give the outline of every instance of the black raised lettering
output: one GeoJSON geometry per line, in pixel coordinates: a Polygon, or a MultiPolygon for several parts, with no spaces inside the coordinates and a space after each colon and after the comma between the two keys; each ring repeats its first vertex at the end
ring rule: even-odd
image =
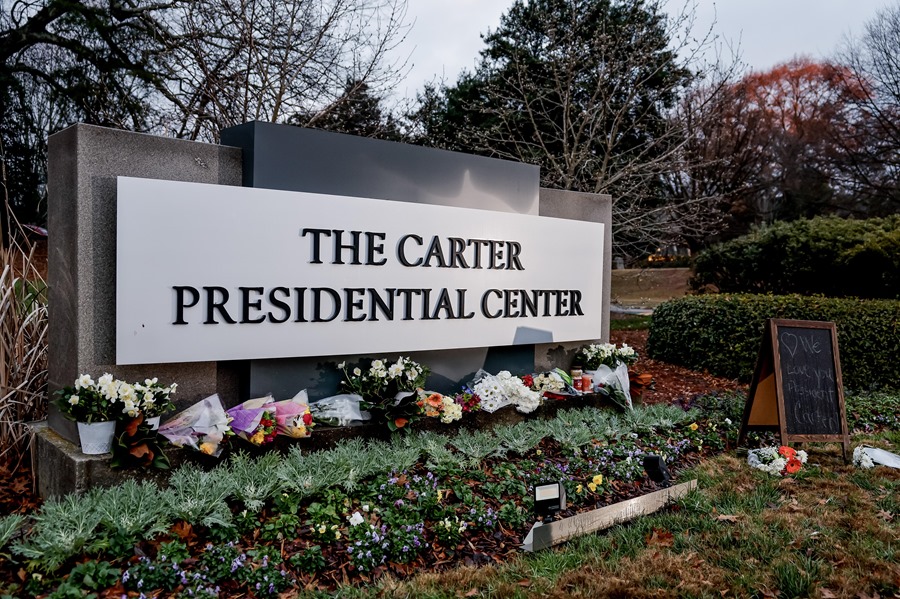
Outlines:
{"type": "Polygon", "coordinates": [[[203,289],[206,293],[206,319],[203,324],[219,324],[215,319],[215,312],[218,312],[223,321],[234,325],[236,322],[228,313],[225,306],[229,298],[227,289],[217,286],[204,286],[203,289]],[[215,299],[218,293],[220,299],[215,299]]]}
{"type": "Polygon", "coordinates": [[[301,236],[304,237],[311,232],[312,236],[312,258],[309,263],[316,264],[322,264],[320,257],[320,240],[323,235],[327,237],[331,235],[331,231],[327,229],[307,228],[301,229],[301,236]]]}
{"type": "Polygon", "coordinates": [[[499,310],[495,313],[491,313],[488,306],[489,296],[495,294],[498,298],[502,298],[502,292],[497,289],[488,289],[483,295],[481,301],[481,310],[483,315],[487,318],[492,319],[500,317],[503,311],[499,310]]]}
{"type": "Polygon", "coordinates": [[[423,238],[414,234],[407,234],[402,237],[398,243],[398,259],[405,267],[411,267],[420,266],[423,260],[420,256],[415,262],[411,262],[406,258],[405,247],[407,240],[412,239],[420,246],[423,244],[423,238]]]}
{"type": "Polygon", "coordinates": [[[365,232],[367,247],[367,255],[366,264],[371,265],[380,266],[386,264],[387,260],[384,258],[377,262],[375,258],[376,254],[380,256],[383,255],[384,249],[383,243],[376,243],[375,240],[377,239],[383,242],[386,237],[386,233],[372,232],[365,232]]]}
{"type": "Polygon", "coordinates": [[[250,318],[250,309],[261,311],[262,299],[257,299],[254,301],[250,301],[250,294],[254,293],[261,297],[264,292],[264,287],[242,287],[238,287],[241,292],[241,315],[242,313],[241,323],[262,323],[266,319],[265,315],[261,315],[256,318],[250,318]]]}
{"type": "Polygon", "coordinates": [[[195,287],[189,286],[172,286],[176,294],[176,317],[173,325],[181,325],[188,324],[184,317],[184,309],[196,306],[200,298],[200,293],[195,287]],[[185,293],[189,293],[192,300],[188,303],[185,302],[185,293]]]}
{"type": "Polygon", "coordinates": [[[285,287],[274,287],[269,292],[267,298],[269,303],[276,308],[282,311],[283,317],[277,318],[274,316],[272,311],[270,310],[267,315],[268,320],[273,323],[283,323],[290,319],[290,305],[286,302],[276,297],[276,293],[280,293],[286,298],[290,295],[290,290],[285,287]]]}

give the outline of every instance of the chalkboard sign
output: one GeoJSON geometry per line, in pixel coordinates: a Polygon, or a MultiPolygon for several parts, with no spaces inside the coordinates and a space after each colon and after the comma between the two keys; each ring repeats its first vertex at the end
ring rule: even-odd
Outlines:
{"type": "Polygon", "coordinates": [[[845,460],[849,454],[849,438],[845,414],[837,339],[834,323],[822,322],[770,319],[767,323],[755,374],[750,389],[738,442],[742,444],[748,430],[760,429],[779,430],[782,444],[794,441],[842,441],[845,460]]]}

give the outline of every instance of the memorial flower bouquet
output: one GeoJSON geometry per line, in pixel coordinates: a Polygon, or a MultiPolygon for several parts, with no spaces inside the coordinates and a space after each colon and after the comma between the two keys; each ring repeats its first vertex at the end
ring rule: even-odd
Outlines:
{"type": "Polygon", "coordinates": [[[189,447],[208,455],[217,457],[223,452],[223,444],[227,436],[233,434],[229,425],[231,419],[225,411],[217,393],[198,402],[176,415],[161,426],[159,432],[177,447],[189,447]]]}
{"type": "Polygon", "coordinates": [[[406,357],[401,357],[395,362],[383,359],[373,359],[367,365],[361,364],[351,368],[344,361],[337,366],[343,371],[342,387],[345,391],[361,396],[363,400],[362,406],[376,415],[382,415],[391,430],[402,428],[418,415],[417,389],[422,388],[429,373],[429,369],[406,357]]]}
{"type": "Polygon", "coordinates": [[[800,471],[808,458],[806,451],[797,450],[787,446],[779,447],[766,447],[749,450],[748,455],[748,464],[752,467],[762,470],[776,476],[793,475],[800,471]]]}
{"type": "Polygon", "coordinates": [[[455,402],[460,406],[463,413],[468,413],[478,411],[481,406],[481,400],[480,396],[473,392],[471,388],[465,386],[462,391],[457,393],[454,398],[455,402]]]}
{"type": "Polygon", "coordinates": [[[427,417],[438,418],[444,423],[450,423],[461,419],[463,411],[462,406],[456,402],[455,398],[419,389],[417,403],[421,414],[427,417]]]}
{"type": "Polygon", "coordinates": [[[591,371],[596,370],[602,365],[608,366],[609,368],[614,369],[620,364],[631,365],[638,359],[638,354],[631,347],[625,344],[617,348],[615,344],[605,343],[593,344],[582,347],[575,356],[574,362],[581,364],[585,371],[591,371]]]}
{"type": "Polygon", "coordinates": [[[478,372],[471,387],[474,392],[481,397],[481,408],[491,413],[507,405],[515,405],[517,410],[523,413],[533,412],[541,403],[541,393],[533,390],[520,378],[512,375],[509,371],[501,371],[496,375],[492,375],[482,370],[478,372]]]}
{"type": "Polygon", "coordinates": [[[274,399],[270,395],[249,400],[226,411],[232,419],[230,425],[233,432],[240,437],[255,445],[261,445],[273,442],[277,433],[274,399]]]}
{"type": "Polygon", "coordinates": [[[309,437],[314,424],[313,418],[309,407],[308,396],[305,389],[290,399],[274,402],[274,409],[277,434],[295,438],[309,437]]]}
{"type": "Polygon", "coordinates": [[[533,390],[543,393],[558,394],[567,391],[567,385],[559,373],[553,371],[541,373],[533,377],[530,386],[533,390]]]}
{"type": "Polygon", "coordinates": [[[73,386],[65,387],[56,392],[57,400],[57,405],[61,413],[69,419],[84,423],[94,423],[118,419],[122,412],[123,399],[133,399],[134,389],[122,381],[116,380],[111,374],[106,373],[95,382],[89,374],[82,374],[75,381],[73,386]]]}

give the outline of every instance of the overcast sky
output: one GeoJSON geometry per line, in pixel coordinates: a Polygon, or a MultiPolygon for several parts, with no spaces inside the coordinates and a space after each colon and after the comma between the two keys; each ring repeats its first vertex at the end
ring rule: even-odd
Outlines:
{"type": "MultiPolygon", "coordinates": [[[[797,55],[808,55],[814,58],[830,57],[848,34],[861,34],[864,23],[873,17],[879,8],[892,5],[899,0],[697,0],[697,31],[704,31],[715,21],[714,31],[720,38],[740,47],[743,62],[756,70],[766,69],[797,55]]],[[[414,23],[402,51],[409,56],[409,74],[396,90],[400,97],[414,97],[426,82],[444,77],[448,83],[454,83],[462,68],[472,69],[483,44],[479,35],[498,26],[500,17],[511,4],[513,0],[408,0],[408,21],[414,23]]],[[[681,8],[683,0],[669,0],[670,6],[681,8]]]]}

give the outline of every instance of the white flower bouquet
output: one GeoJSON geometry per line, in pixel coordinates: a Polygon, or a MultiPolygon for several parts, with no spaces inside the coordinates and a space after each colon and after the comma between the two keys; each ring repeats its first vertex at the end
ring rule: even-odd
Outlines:
{"type": "Polygon", "coordinates": [[[519,412],[526,413],[533,412],[541,403],[542,393],[531,389],[521,378],[514,376],[508,371],[501,371],[495,376],[481,369],[470,386],[474,392],[481,397],[481,409],[489,412],[493,412],[507,405],[514,405],[519,412]]]}

